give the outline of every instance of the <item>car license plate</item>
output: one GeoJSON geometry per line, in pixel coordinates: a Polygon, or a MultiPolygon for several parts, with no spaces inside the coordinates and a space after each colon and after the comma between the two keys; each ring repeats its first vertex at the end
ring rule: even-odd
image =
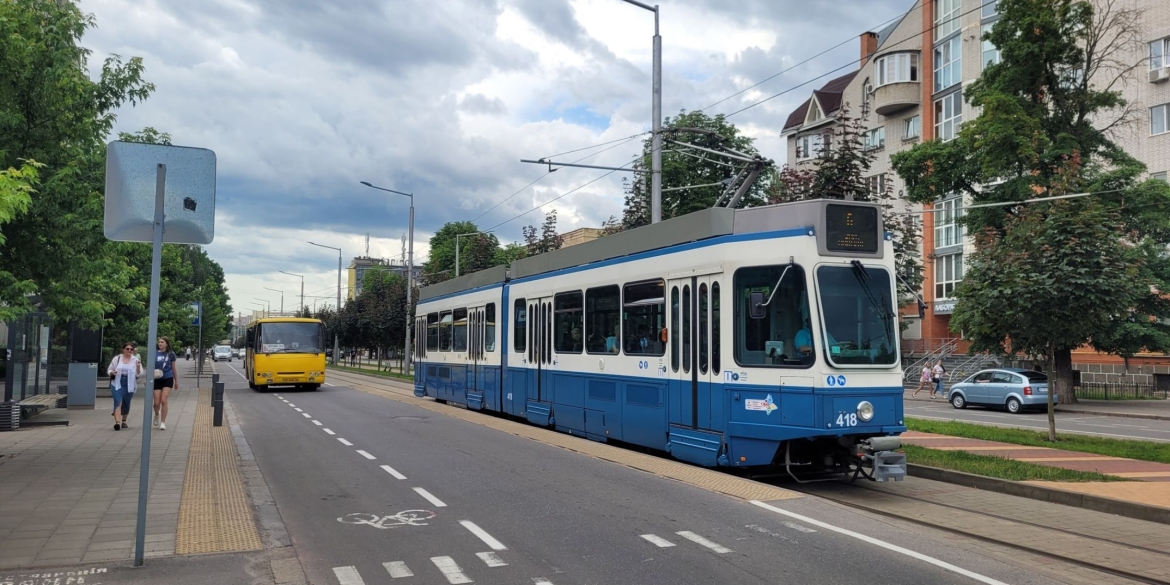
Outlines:
{"type": "Polygon", "coordinates": [[[282,378],[282,381],[285,382],[295,382],[298,380],[295,378],[282,378]]]}

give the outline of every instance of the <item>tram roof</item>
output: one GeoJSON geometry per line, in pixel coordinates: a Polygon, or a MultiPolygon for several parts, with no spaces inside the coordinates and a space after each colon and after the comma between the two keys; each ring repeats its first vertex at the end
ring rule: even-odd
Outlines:
{"type": "Polygon", "coordinates": [[[422,288],[419,295],[420,301],[504,282],[630,255],[727,235],[767,232],[806,227],[813,228],[821,223],[826,205],[846,203],[850,205],[881,207],[875,203],[821,199],[740,209],[714,208],[699,211],[635,229],[621,232],[581,244],[517,260],[508,267],[498,266],[422,288]]]}

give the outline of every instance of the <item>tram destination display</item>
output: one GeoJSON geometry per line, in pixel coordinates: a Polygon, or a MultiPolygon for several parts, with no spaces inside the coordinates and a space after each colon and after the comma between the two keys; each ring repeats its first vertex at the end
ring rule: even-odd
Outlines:
{"type": "Polygon", "coordinates": [[[874,207],[834,204],[830,204],[825,207],[827,250],[835,252],[851,252],[874,253],[878,252],[880,244],[878,209],[874,207]]]}

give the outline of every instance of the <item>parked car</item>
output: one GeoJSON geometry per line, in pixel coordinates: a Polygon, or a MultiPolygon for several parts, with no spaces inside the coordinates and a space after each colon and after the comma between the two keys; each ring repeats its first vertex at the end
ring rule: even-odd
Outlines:
{"type": "Polygon", "coordinates": [[[1017,414],[1028,408],[1041,408],[1047,406],[1048,380],[1046,374],[1031,370],[1011,368],[998,368],[979,371],[963,381],[952,386],[950,390],[949,401],[955,409],[962,409],[969,405],[1005,408],[1009,413],[1017,414]]]}
{"type": "Polygon", "coordinates": [[[229,346],[221,345],[213,348],[213,361],[226,361],[230,363],[232,360],[232,350],[229,346]]]}
{"type": "Polygon", "coordinates": [[[245,355],[245,350],[241,348],[233,349],[233,353],[234,357],[243,359],[245,355]]]}

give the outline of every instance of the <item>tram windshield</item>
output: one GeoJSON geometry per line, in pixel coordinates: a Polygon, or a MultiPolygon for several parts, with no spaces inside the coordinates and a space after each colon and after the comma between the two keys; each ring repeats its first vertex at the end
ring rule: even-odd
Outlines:
{"type": "Polygon", "coordinates": [[[822,339],[827,357],[833,365],[891,365],[897,362],[896,336],[898,332],[891,294],[891,274],[884,268],[866,267],[856,262],[849,266],[822,266],[817,269],[816,279],[824,322],[822,339]]]}

